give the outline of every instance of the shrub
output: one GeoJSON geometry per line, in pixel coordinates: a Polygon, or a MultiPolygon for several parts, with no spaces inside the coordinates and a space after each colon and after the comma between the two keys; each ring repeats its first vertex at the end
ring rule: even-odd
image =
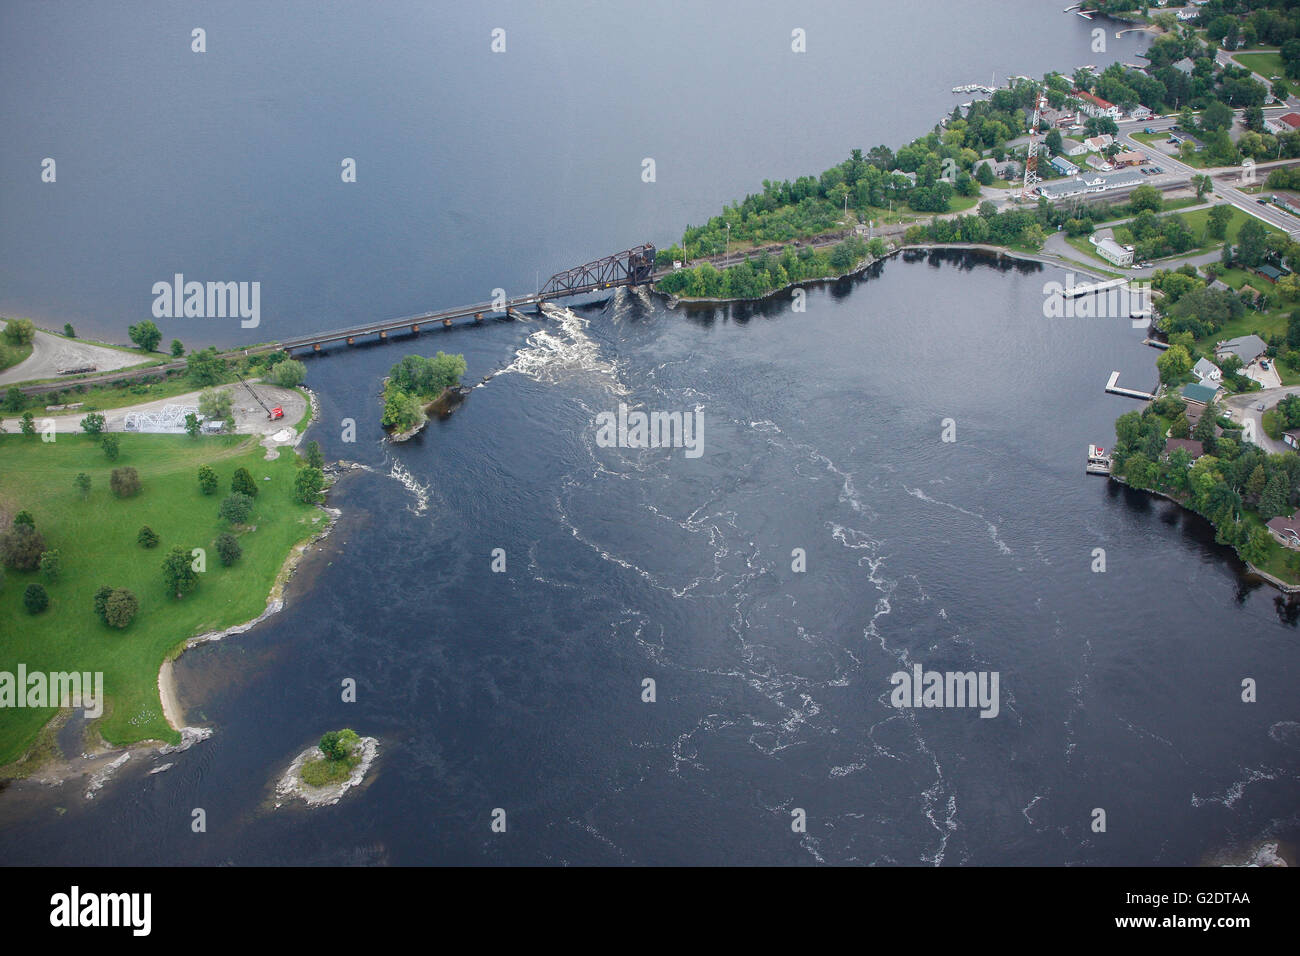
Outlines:
{"type": "Polygon", "coordinates": [[[94,611],[101,621],[107,624],[107,603],[110,596],[114,593],[115,589],[111,586],[104,585],[97,589],[93,599],[94,611]]]}
{"type": "Polygon", "coordinates": [[[120,444],[118,436],[111,434],[104,434],[101,439],[101,446],[104,452],[110,461],[114,461],[118,459],[120,452],[120,444]]]}
{"type": "Polygon", "coordinates": [[[305,380],[306,372],[306,367],[303,362],[286,358],[274,365],[269,372],[266,377],[271,384],[288,388],[300,385],[305,380]]]}
{"type": "Polygon", "coordinates": [[[198,582],[198,576],[192,566],[191,554],[183,547],[173,547],[166,558],[162,567],[164,583],[168,590],[178,598],[195,588],[198,582]]]}
{"type": "Polygon", "coordinates": [[[307,443],[305,450],[305,459],[308,466],[318,469],[323,469],[324,465],[323,455],[319,443],[314,440],[307,443]]]}
{"type": "Polygon", "coordinates": [[[83,430],[87,435],[94,436],[100,435],[104,430],[106,423],[105,416],[100,413],[90,413],[81,420],[80,425],[83,430]]]}
{"type": "Polygon", "coordinates": [[[12,523],[14,526],[25,525],[35,530],[35,523],[34,518],[28,510],[22,510],[15,515],[12,523]]]}
{"type": "Polygon", "coordinates": [[[242,494],[252,498],[256,497],[259,492],[255,482],[247,468],[239,467],[232,477],[231,492],[242,494]]]}
{"type": "Polygon", "coordinates": [[[43,538],[31,525],[21,524],[16,521],[10,531],[0,537],[0,558],[5,566],[15,570],[33,571],[38,568],[41,556],[45,549],[43,538]]]}
{"type": "Polygon", "coordinates": [[[299,470],[295,478],[295,496],[298,501],[307,504],[312,504],[319,500],[324,481],[323,472],[317,468],[308,466],[299,470]]]}
{"type": "Polygon", "coordinates": [[[223,532],[217,537],[215,546],[222,565],[228,567],[234,564],[242,555],[242,549],[236,537],[229,532],[223,532]]]}
{"type": "Polygon", "coordinates": [[[34,615],[45,611],[49,605],[49,597],[43,585],[33,583],[29,585],[24,592],[23,599],[24,606],[29,613],[34,615]]]}
{"type": "Polygon", "coordinates": [[[112,471],[110,479],[110,486],[114,494],[120,498],[132,497],[139,493],[141,485],[137,470],[129,465],[121,468],[117,468],[112,471]]]}
{"type": "Polygon", "coordinates": [[[58,579],[62,571],[60,551],[56,550],[48,550],[41,554],[39,560],[39,569],[47,583],[52,583],[58,579]]]}
{"type": "Polygon", "coordinates": [[[339,731],[331,731],[324,734],[321,739],[319,745],[320,750],[328,760],[344,760],[348,758],[359,739],[358,735],[350,729],[346,729],[339,731]]]}
{"type": "Polygon", "coordinates": [[[34,339],[35,329],[33,322],[29,319],[7,319],[3,332],[0,332],[5,343],[11,346],[24,346],[32,343],[34,339]]]}
{"type": "Polygon", "coordinates": [[[217,491],[218,485],[218,478],[214,469],[207,465],[201,465],[198,470],[198,481],[201,492],[205,495],[212,495],[217,491]]]}
{"type": "Polygon", "coordinates": [[[83,499],[89,495],[91,488],[91,479],[86,473],[79,473],[75,479],[75,484],[83,499]]]}
{"type": "Polygon", "coordinates": [[[112,590],[106,600],[105,607],[104,622],[112,627],[120,629],[127,627],[138,613],[139,605],[135,594],[126,588],[112,590]]]}
{"type": "Polygon", "coordinates": [[[218,516],[234,524],[240,524],[246,522],[251,514],[253,503],[252,497],[236,492],[224,498],[219,507],[218,516]]]}
{"type": "Polygon", "coordinates": [[[149,526],[143,526],[139,531],[137,537],[137,543],[143,547],[148,549],[152,549],[158,545],[160,540],[158,534],[152,530],[149,526]]]}

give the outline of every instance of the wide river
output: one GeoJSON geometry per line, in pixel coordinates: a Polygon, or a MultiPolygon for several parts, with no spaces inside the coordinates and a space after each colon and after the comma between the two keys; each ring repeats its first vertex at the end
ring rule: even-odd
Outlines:
{"type": "MultiPolygon", "coordinates": [[[[1297,609],[1244,576],[1200,520],[1082,472],[1085,445],[1111,442],[1113,418],[1134,404],[1101,391],[1111,370],[1139,388],[1154,381],[1154,354],[1125,320],[1043,318],[1043,289],[1061,270],[955,254],[892,259],[862,278],[812,290],[806,304],[689,312],[631,294],[530,322],[497,323],[308,360],[326,456],[362,463],[331,495],[342,522],[293,582],[287,609],[247,634],[185,654],[176,673],[190,721],[216,733],[177,757],[134,757],[91,802],[75,787],[0,792],[0,850],[13,863],[347,864],[532,863],[1193,864],[1296,838],[1300,787],[1297,609]],[[404,446],[386,444],[378,427],[378,383],[397,356],[414,349],[464,352],[471,383],[498,372],[453,416],[404,446]],[[329,810],[269,809],[273,779],[322,730],[345,725],[382,740],[368,786],[329,810]],[[889,676],[913,666],[999,674],[1000,711],[892,708],[889,676]],[[619,406],[701,414],[704,454],[602,447],[593,420],[619,406]],[[1239,701],[1245,677],[1260,681],[1259,703],[1239,701]],[[208,834],[190,832],[195,807],[207,811],[208,834]],[[507,833],[490,831],[493,809],[507,810],[507,833]],[[340,702],[343,679],[356,679],[358,701],[340,702]],[[807,833],[791,832],[793,810],[807,813],[807,833]],[[356,442],[342,441],[344,418],[358,422],[356,442]]],[[[899,145],[953,107],[955,84],[1135,58],[1146,39],[1132,34],[1093,53],[1091,24],[1047,2],[825,5],[792,15],[787,4],[505,6],[492,14],[413,3],[230,5],[213,12],[10,3],[1,14],[0,310],[120,341],[170,275],[262,281],[262,327],[195,319],[159,323],[189,344],[253,342],[525,290],[554,270],[646,240],[662,244],[768,179],[819,171],[857,146],[899,145]],[[42,157],[58,159],[58,183],[39,183],[42,157]],[[206,29],[207,54],[190,52],[191,28],[206,29]],[[340,182],[342,158],[357,160],[358,183],[340,182]],[[808,53],[790,53],[793,28],[806,30],[808,53]],[[506,53],[490,52],[492,28],[506,29],[506,53]],[[641,182],[642,158],[655,158],[657,182],[641,182]]]]}

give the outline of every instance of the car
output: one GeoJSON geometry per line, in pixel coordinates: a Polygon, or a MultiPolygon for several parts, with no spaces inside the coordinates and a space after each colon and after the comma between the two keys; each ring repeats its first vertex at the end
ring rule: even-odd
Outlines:
{"type": "Polygon", "coordinates": [[[1157,174],[1161,174],[1164,172],[1163,167],[1155,166],[1152,171],[1157,174]]]}
{"type": "Polygon", "coordinates": [[[1256,199],[1257,204],[1265,205],[1269,204],[1270,200],[1266,198],[1260,198],[1256,199]]]}
{"type": "Polygon", "coordinates": [[[1256,411],[1265,411],[1265,402],[1259,402],[1254,406],[1256,411]]]}
{"type": "Polygon", "coordinates": [[[1269,370],[1270,366],[1269,362],[1266,360],[1261,360],[1260,365],[1262,370],[1269,370]]]}
{"type": "Polygon", "coordinates": [[[1153,134],[1156,132],[1153,128],[1148,126],[1143,130],[1144,134],[1153,134]]]}

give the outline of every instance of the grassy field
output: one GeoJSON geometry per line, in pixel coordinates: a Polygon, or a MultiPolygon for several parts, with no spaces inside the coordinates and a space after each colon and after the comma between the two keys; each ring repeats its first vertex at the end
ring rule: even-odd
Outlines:
{"type": "Polygon", "coordinates": [[[1285,77],[1283,63],[1280,53],[1272,52],[1259,52],[1255,53],[1236,53],[1233,58],[1244,67],[1262,76],[1266,79],[1270,79],[1274,76],[1285,77]]]}
{"type": "Polygon", "coordinates": [[[16,365],[30,356],[33,350],[33,345],[29,344],[16,346],[10,345],[0,340],[0,372],[16,365]]]}
{"type": "MultiPolygon", "coordinates": [[[[50,608],[33,617],[21,605],[26,585],[40,580],[39,573],[7,570],[0,591],[0,670],[14,672],[20,661],[31,671],[102,671],[108,703],[97,728],[106,740],[119,745],[147,739],[177,740],[164,719],[156,686],[160,664],[190,636],[249,620],[261,613],[276,577],[293,546],[324,526],[324,514],[293,499],[293,483],[300,458],[285,454],[268,463],[254,437],[204,437],[120,434],[121,457],[112,463],[88,437],[63,435],[51,445],[19,435],[0,436],[0,512],[31,511],[48,547],[62,552],[63,575],[48,587],[50,608]],[[229,569],[222,566],[212,546],[216,536],[228,527],[216,514],[236,467],[248,467],[260,490],[248,529],[238,534],[244,556],[229,569]],[[178,601],[166,592],[159,569],[172,546],[207,548],[207,566],[196,589],[178,601]],[[132,589],[141,604],[132,625],[121,631],[103,625],[93,611],[93,592],[104,584],[132,589]],[[111,469],[129,464],[138,470],[143,488],[137,497],[119,500],[108,490],[111,469]],[[217,495],[202,496],[195,477],[199,464],[214,467],[221,483],[217,495]],[[146,550],[136,543],[137,531],[147,524],[162,538],[158,547],[146,550]],[[79,471],[90,475],[93,485],[89,498],[83,501],[73,482],[79,471]]],[[[56,710],[0,708],[0,767],[21,757],[56,710]]]]}
{"type": "MultiPolygon", "coordinates": [[[[202,390],[181,373],[153,383],[127,382],[86,388],[85,392],[78,392],[71,386],[58,397],[53,393],[31,397],[29,409],[34,413],[44,409],[47,404],[82,403],[84,407],[78,410],[82,412],[101,411],[170,398],[187,393],[202,390]]],[[[230,384],[236,381],[234,373],[228,373],[219,384],[230,384]]],[[[4,416],[15,420],[22,414],[9,412],[4,416]]]]}

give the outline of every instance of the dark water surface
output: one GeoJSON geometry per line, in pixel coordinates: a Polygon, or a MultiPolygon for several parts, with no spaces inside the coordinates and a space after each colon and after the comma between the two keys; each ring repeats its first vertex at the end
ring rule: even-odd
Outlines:
{"type": "MultiPolygon", "coordinates": [[[[867,277],[813,290],[802,314],[783,303],[688,313],[628,295],[540,320],[424,336],[418,349],[464,351],[471,381],[506,368],[451,417],[402,447],[380,443],[376,389],[403,346],[360,348],[311,360],[325,456],[363,463],[331,496],[345,517],[292,587],[287,610],[247,634],[185,654],[176,671],[190,721],[215,727],[214,737],[173,758],[134,758],[91,803],[76,789],[0,794],[0,841],[6,861],[49,863],[1190,863],[1297,830],[1296,617],[1272,590],[1247,583],[1203,525],[1172,506],[1082,474],[1083,446],[1111,440],[1113,419],[1131,404],[1101,391],[1111,369],[1139,386],[1154,379],[1154,355],[1125,321],[1042,318],[1043,286],[1058,270],[940,255],[888,262],[867,277]],[[289,760],[325,729],[346,725],[382,741],[368,786],[329,810],[268,809],[272,784],[289,760]],[[929,669],[999,672],[1002,711],[893,709],[888,676],[919,661],[929,669]],[[623,403],[648,410],[702,412],[705,454],[598,447],[594,417],[623,403]],[[1260,703],[1239,703],[1242,677],[1261,681],[1260,703]],[[208,834],[190,833],[192,808],[206,809],[208,834]],[[339,421],[357,419],[358,442],[341,442],[339,421]],[[358,702],[339,701],[344,678],[358,681],[358,702]],[[807,834],[790,832],[794,808],[808,812],[807,834]],[[506,550],[506,573],[488,571],[493,548],[506,550]],[[496,807],[508,813],[507,834],[488,829],[496,807]],[[1089,831],[1095,807],[1107,812],[1107,833],[1089,831]],[[1091,573],[1095,547],[1106,549],[1108,572],[1091,573]],[[641,702],[642,679],[656,681],[657,702],[641,702]],[[807,552],[807,572],[791,572],[794,548],[807,552]]],[[[1030,49],[984,5],[861,5],[791,17],[784,7],[456,11],[392,4],[358,10],[285,5],[203,15],[12,6],[4,12],[5,172],[62,154],[57,197],[4,179],[0,306],[115,336],[148,309],[148,284],[171,275],[263,279],[265,320],[256,336],[213,322],[181,338],[245,342],[458,302],[642,239],[663,242],[764,178],[821,169],[848,150],[916,135],[953,102],[952,84],[1132,57],[1134,46],[1091,54],[1086,23],[1046,3],[999,4],[1032,15],[1042,34],[1030,49]],[[210,52],[198,63],[183,42],[191,25],[206,25],[210,52]],[[809,30],[807,61],[787,53],[792,26],[809,30]],[[338,183],[339,157],[358,157],[361,183],[338,183]],[[28,102],[13,91],[17,77],[53,84],[28,102]],[[506,26],[510,52],[490,59],[488,31],[506,26]],[[640,158],[656,156],[660,182],[640,183],[640,158]]]]}

